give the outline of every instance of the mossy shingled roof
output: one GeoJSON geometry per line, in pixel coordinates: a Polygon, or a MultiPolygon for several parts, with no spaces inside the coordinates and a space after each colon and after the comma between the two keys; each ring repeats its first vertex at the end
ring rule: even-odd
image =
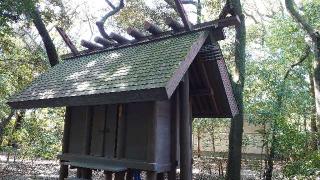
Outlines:
{"type": "Polygon", "coordinates": [[[19,104],[19,102],[30,102],[39,100],[56,99],[58,100],[62,98],[84,96],[99,94],[106,94],[116,92],[132,91],[146,89],[151,89],[165,87],[180,65],[185,59],[192,46],[205,32],[200,31],[182,35],[170,37],[126,47],[114,49],[73,58],[62,62],[41,75],[35,80],[23,91],[10,99],[8,104],[19,104]]]}

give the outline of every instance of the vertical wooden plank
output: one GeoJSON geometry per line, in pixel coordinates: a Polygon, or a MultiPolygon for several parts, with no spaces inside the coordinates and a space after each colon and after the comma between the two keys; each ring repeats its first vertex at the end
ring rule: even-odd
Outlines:
{"type": "Polygon", "coordinates": [[[169,173],[168,174],[168,179],[171,180],[175,180],[177,175],[176,174],[176,170],[178,163],[178,143],[179,145],[178,141],[179,135],[178,137],[179,130],[178,132],[179,122],[180,113],[179,108],[179,91],[176,91],[172,99],[171,100],[172,105],[171,106],[171,117],[172,115],[171,122],[171,149],[170,147],[171,155],[171,169],[169,173]]]}
{"type": "Polygon", "coordinates": [[[125,158],[130,159],[138,160],[142,161],[147,162],[150,155],[148,150],[149,146],[150,136],[150,124],[154,118],[154,102],[139,102],[137,103],[130,103],[126,105],[125,113],[126,115],[126,130],[125,143],[126,147],[125,152],[125,158]]]}
{"type": "Polygon", "coordinates": [[[117,133],[118,111],[118,105],[107,105],[105,110],[106,114],[105,117],[107,118],[105,119],[106,123],[104,137],[104,157],[109,158],[114,158],[116,154],[116,139],[117,133]]]}
{"type": "MultiPolygon", "coordinates": [[[[85,141],[83,151],[84,149],[83,154],[85,155],[89,155],[90,153],[91,139],[92,135],[92,131],[93,115],[94,106],[88,106],[87,108],[86,119],[85,123],[86,121],[85,129],[86,127],[85,141]]],[[[88,179],[92,178],[91,177],[92,171],[93,170],[85,168],[81,168],[81,178],[88,179]]]]}
{"type": "Polygon", "coordinates": [[[118,123],[117,130],[117,140],[116,153],[116,157],[118,158],[122,158],[124,157],[125,139],[125,132],[126,134],[125,126],[126,128],[125,119],[125,108],[123,104],[120,104],[118,107],[118,112],[117,125],[118,123]]]}
{"type": "Polygon", "coordinates": [[[101,105],[97,106],[94,106],[93,109],[92,131],[91,140],[90,151],[90,155],[95,156],[103,156],[104,152],[104,141],[106,128],[105,124],[106,120],[106,110],[105,105],[101,105]]]}
{"type": "Polygon", "coordinates": [[[74,107],[69,107],[72,109],[71,112],[71,123],[69,137],[69,142],[68,153],[77,154],[84,154],[86,150],[85,151],[86,142],[87,118],[88,106],[76,106],[74,107]]]}
{"type": "Polygon", "coordinates": [[[155,141],[155,152],[156,161],[154,162],[161,164],[170,164],[171,162],[171,148],[170,150],[171,142],[171,117],[172,119],[171,112],[171,101],[167,100],[163,100],[165,101],[156,101],[155,104],[155,116],[154,125],[155,141]]]}
{"type": "MultiPolygon", "coordinates": [[[[62,153],[68,153],[69,143],[70,128],[71,124],[71,109],[70,107],[66,107],[64,124],[64,128],[62,144],[62,153]]],[[[60,165],[60,167],[59,180],[63,180],[68,177],[68,166],[66,165],[60,165]]]]}
{"type": "Polygon", "coordinates": [[[157,158],[156,155],[156,144],[157,144],[156,140],[157,128],[156,115],[155,106],[156,106],[154,103],[153,108],[153,114],[151,118],[149,119],[147,119],[148,127],[148,131],[147,152],[147,161],[151,163],[155,163],[157,158]]]}
{"type": "Polygon", "coordinates": [[[180,119],[180,133],[179,137],[180,141],[180,179],[187,180],[191,180],[192,178],[192,151],[191,146],[190,146],[192,142],[190,142],[192,133],[191,125],[190,120],[190,109],[189,88],[189,82],[188,73],[187,71],[184,77],[184,81],[182,82],[181,83],[179,88],[181,100],[180,98],[180,114],[181,112],[180,119]]]}

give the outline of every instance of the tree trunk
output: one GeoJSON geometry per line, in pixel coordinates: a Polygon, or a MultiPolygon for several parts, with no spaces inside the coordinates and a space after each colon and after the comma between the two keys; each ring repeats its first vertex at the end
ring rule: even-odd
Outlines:
{"type": "Polygon", "coordinates": [[[293,0],[285,0],[285,4],[287,9],[293,18],[309,36],[311,38],[313,47],[314,55],[315,56],[313,66],[313,73],[314,75],[313,80],[316,109],[316,121],[320,122],[320,36],[319,32],[315,31],[317,30],[311,26],[299,13],[294,7],[294,3],[293,0]]]}
{"type": "Polygon", "coordinates": [[[212,150],[215,155],[215,138],[214,129],[211,133],[211,137],[212,149],[212,150]]]}
{"type": "Polygon", "coordinates": [[[270,180],[272,179],[273,167],[274,155],[275,151],[274,153],[275,139],[275,135],[274,135],[275,133],[273,129],[272,131],[272,137],[270,149],[267,159],[266,170],[264,175],[266,180],[270,180]]]}
{"type": "Polygon", "coordinates": [[[238,180],[240,179],[241,161],[242,134],[243,132],[243,122],[244,118],[243,111],[243,92],[245,77],[245,56],[246,36],[245,21],[241,5],[240,0],[232,0],[232,5],[234,6],[235,12],[239,16],[241,21],[240,25],[236,27],[235,52],[235,70],[233,87],[234,89],[234,93],[238,106],[239,110],[239,114],[232,118],[231,123],[229,135],[229,149],[227,169],[227,179],[238,180]]]}
{"type": "MultiPolygon", "coordinates": [[[[312,113],[310,121],[312,137],[311,141],[311,147],[313,150],[317,150],[317,134],[318,130],[317,125],[316,112],[316,108],[314,105],[312,108],[312,113]]],[[[314,78],[312,74],[313,73],[309,73],[310,85],[310,93],[314,100],[315,98],[315,93],[314,88],[315,90],[314,83],[314,78]]]]}
{"type": "Polygon", "coordinates": [[[318,148],[318,144],[320,136],[319,132],[320,124],[320,36],[319,33],[314,43],[315,60],[314,65],[314,89],[315,93],[316,111],[316,118],[313,123],[312,126],[314,132],[316,132],[315,141],[315,145],[314,149],[317,150],[318,148]],[[317,128],[317,124],[318,122],[318,126],[317,128]]]}
{"type": "Polygon", "coordinates": [[[197,127],[197,153],[198,157],[201,157],[201,131],[200,127],[197,127]]]}
{"type": "Polygon", "coordinates": [[[11,119],[14,115],[14,111],[15,112],[12,108],[11,111],[7,117],[1,120],[0,125],[0,145],[2,144],[4,132],[5,127],[8,125],[11,119]]]}
{"type": "Polygon", "coordinates": [[[25,110],[21,110],[16,112],[16,121],[15,121],[13,129],[11,133],[11,138],[9,140],[8,145],[11,146],[16,149],[18,146],[18,145],[15,139],[12,139],[13,135],[14,137],[15,132],[16,132],[20,129],[21,129],[22,122],[24,118],[25,114],[25,110]]]}
{"type": "Polygon", "coordinates": [[[44,44],[49,61],[51,67],[54,66],[59,63],[58,60],[58,55],[54,44],[50,36],[42,19],[40,14],[39,10],[35,7],[31,15],[32,19],[33,22],[41,37],[44,44]]]}

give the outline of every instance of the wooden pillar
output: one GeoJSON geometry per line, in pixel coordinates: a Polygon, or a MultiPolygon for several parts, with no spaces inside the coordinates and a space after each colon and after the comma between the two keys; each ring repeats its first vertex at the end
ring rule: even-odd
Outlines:
{"type": "MultiPolygon", "coordinates": [[[[68,151],[69,143],[69,139],[71,123],[71,111],[70,107],[66,107],[65,117],[64,124],[64,128],[62,144],[62,153],[67,153],[68,151]]],[[[59,180],[63,180],[68,177],[68,166],[66,165],[61,164],[60,167],[59,180]]]]}
{"type": "Polygon", "coordinates": [[[104,171],[105,176],[105,180],[112,180],[112,172],[110,171],[104,171]]]}
{"type": "Polygon", "coordinates": [[[186,73],[183,80],[180,84],[179,90],[180,92],[180,131],[179,135],[180,143],[180,179],[187,180],[192,180],[192,158],[191,139],[192,132],[190,120],[191,111],[190,107],[189,90],[189,79],[188,72],[186,72],[186,73]]]}
{"type": "Polygon", "coordinates": [[[83,168],[82,171],[82,178],[85,179],[91,179],[92,177],[92,170],[87,168],[83,168]]]}
{"type": "Polygon", "coordinates": [[[133,178],[133,170],[129,169],[130,170],[127,170],[126,176],[126,180],[132,180],[133,178]]]}
{"type": "Polygon", "coordinates": [[[76,175],[77,178],[82,178],[82,168],[77,168],[76,175]]]}
{"type": "Polygon", "coordinates": [[[157,173],[153,171],[147,171],[147,175],[146,180],[157,180],[157,173]]]}
{"type": "MultiPolygon", "coordinates": [[[[86,129],[86,141],[83,154],[88,155],[90,154],[91,139],[92,135],[92,131],[93,113],[93,106],[89,106],[88,105],[87,110],[86,129]]],[[[81,173],[81,178],[86,179],[91,179],[92,174],[92,170],[88,168],[82,168],[80,169],[81,173]]]]}
{"type": "Polygon", "coordinates": [[[164,180],[165,178],[164,177],[164,173],[158,173],[157,176],[157,180],[164,180]]]}
{"type": "Polygon", "coordinates": [[[177,148],[179,140],[178,142],[179,135],[178,137],[178,135],[179,131],[178,131],[180,115],[179,106],[179,99],[180,99],[179,95],[179,91],[176,91],[173,97],[171,104],[171,147],[170,149],[171,153],[170,152],[171,158],[171,169],[168,174],[168,179],[171,180],[176,180],[176,169],[178,165],[178,148],[177,148]]]}
{"type": "Polygon", "coordinates": [[[119,104],[121,105],[118,105],[117,120],[117,139],[116,158],[118,158],[119,159],[124,157],[124,155],[125,135],[126,130],[125,127],[125,108],[123,104],[119,104]]]}
{"type": "Polygon", "coordinates": [[[120,171],[122,172],[116,172],[115,174],[115,178],[113,179],[118,180],[124,180],[125,178],[125,171],[120,171]]]}

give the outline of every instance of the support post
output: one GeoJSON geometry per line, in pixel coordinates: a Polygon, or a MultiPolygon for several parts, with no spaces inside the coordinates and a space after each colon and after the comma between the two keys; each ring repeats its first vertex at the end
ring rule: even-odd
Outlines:
{"type": "Polygon", "coordinates": [[[115,178],[113,179],[118,180],[124,180],[125,178],[125,171],[120,171],[122,172],[116,172],[115,174],[115,178]]]}
{"type": "Polygon", "coordinates": [[[178,143],[179,141],[178,140],[179,136],[178,135],[179,131],[178,130],[180,118],[179,103],[180,102],[179,99],[180,99],[179,95],[179,91],[176,91],[172,99],[171,106],[171,112],[172,116],[171,121],[171,150],[170,148],[171,154],[171,169],[168,174],[168,179],[171,180],[175,180],[177,175],[176,173],[176,169],[178,165],[178,143]]]}
{"type": "Polygon", "coordinates": [[[147,176],[146,180],[157,180],[157,173],[153,171],[147,171],[147,176]]]}
{"type": "Polygon", "coordinates": [[[126,180],[132,180],[133,178],[133,170],[129,169],[128,169],[126,173],[126,180]]]}
{"type": "Polygon", "coordinates": [[[189,79],[188,72],[186,72],[182,82],[181,81],[179,89],[180,93],[180,131],[179,135],[180,143],[180,179],[187,180],[192,180],[192,157],[191,140],[191,136],[192,132],[190,120],[191,119],[190,114],[191,116],[189,93],[189,79]]]}
{"type": "Polygon", "coordinates": [[[164,177],[164,173],[158,173],[157,176],[157,180],[164,180],[165,178],[164,177]]]}
{"type": "MultiPolygon", "coordinates": [[[[64,123],[65,121],[64,128],[63,136],[62,147],[62,153],[66,153],[68,152],[69,142],[69,138],[71,123],[71,111],[70,107],[66,107],[65,118],[64,123]]],[[[60,167],[59,180],[63,180],[68,177],[68,165],[65,165],[61,164],[60,167]]]]}
{"type": "Polygon", "coordinates": [[[112,180],[112,172],[110,171],[104,171],[105,176],[105,180],[112,180]]]}

